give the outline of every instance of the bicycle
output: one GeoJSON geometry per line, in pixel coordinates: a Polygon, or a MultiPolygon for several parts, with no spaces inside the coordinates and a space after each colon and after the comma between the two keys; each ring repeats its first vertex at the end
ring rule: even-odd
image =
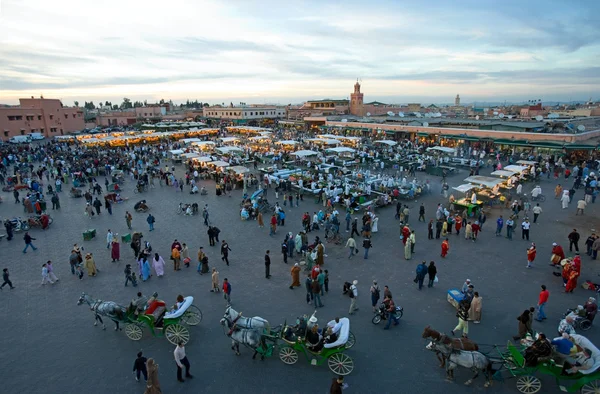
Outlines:
{"type": "Polygon", "coordinates": [[[338,233],[334,233],[329,235],[326,237],[328,243],[334,243],[337,245],[341,245],[343,240],[342,241],[342,236],[338,233]]]}

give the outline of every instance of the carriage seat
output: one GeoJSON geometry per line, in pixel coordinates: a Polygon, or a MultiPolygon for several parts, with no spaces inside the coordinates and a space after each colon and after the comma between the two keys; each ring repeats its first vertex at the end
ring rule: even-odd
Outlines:
{"type": "MultiPolygon", "coordinates": [[[[336,341],[332,343],[326,343],[323,348],[334,348],[339,347],[345,345],[349,337],[350,327],[350,322],[348,318],[341,318],[340,321],[342,324],[338,337],[336,341]]],[[[329,323],[335,324],[335,320],[329,323]]]]}
{"type": "Polygon", "coordinates": [[[180,308],[175,311],[171,312],[167,312],[164,317],[169,319],[178,318],[182,316],[192,304],[194,299],[192,296],[188,296],[184,298],[184,301],[180,307],[180,308]]]}
{"type": "Polygon", "coordinates": [[[152,317],[155,322],[159,320],[165,312],[166,310],[166,305],[163,301],[155,300],[149,306],[144,313],[144,314],[148,316],[152,316],[152,317]]]}
{"type": "Polygon", "coordinates": [[[582,373],[580,374],[588,375],[593,373],[600,369],[600,350],[585,337],[581,335],[577,334],[573,334],[569,335],[574,339],[576,345],[580,346],[580,347],[589,349],[592,353],[593,365],[591,369],[585,370],[581,370],[577,372],[582,373]]]}

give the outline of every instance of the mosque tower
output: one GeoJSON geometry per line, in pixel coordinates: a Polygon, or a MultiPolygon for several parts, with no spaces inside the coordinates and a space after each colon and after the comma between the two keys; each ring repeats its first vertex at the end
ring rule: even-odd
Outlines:
{"type": "Polygon", "coordinates": [[[357,116],[364,116],[363,93],[360,92],[360,84],[357,79],[357,81],[354,86],[354,91],[351,95],[350,108],[350,114],[357,116]]]}

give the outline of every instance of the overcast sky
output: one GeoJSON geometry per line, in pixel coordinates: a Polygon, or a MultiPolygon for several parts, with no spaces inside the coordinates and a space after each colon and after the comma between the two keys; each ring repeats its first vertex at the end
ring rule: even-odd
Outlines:
{"type": "Polygon", "coordinates": [[[16,103],[19,97],[40,96],[60,98],[69,106],[73,101],[106,100],[121,102],[122,98],[156,100],[163,98],[179,102],[188,98],[207,102],[296,103],[308,99],[347,98],[357,77],[362,80],[365,101],[404,102],[451,102],[458,92],[464,101],[583,100],[600,97],[600,0],[540,1],[458,1],[432,0],[426,1],[380,0],[363,1],[177,0],[100,0],[0,0],[0,103],[16,103]]]}

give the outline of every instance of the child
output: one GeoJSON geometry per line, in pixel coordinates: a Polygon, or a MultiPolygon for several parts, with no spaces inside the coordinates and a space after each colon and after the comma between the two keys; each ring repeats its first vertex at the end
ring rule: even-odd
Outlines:
{"type": "Polygon", "coordinates": [[[54,271],[51,260],[46,263],[47,264],[48,274],[49,279],[56,281],[59,281],[59,279],[54,273],[54,271]]]}
{"type": "Polygon", "coordinates": [[[48,282],[52,284],[54,284],[54,282],[50,279],[48,270],[47,265],[45,262],[42,266],[42,283],[40,284],[45,285],[47,281],[48,282]]]}
{"type": "Polygon", "coordinates": [[[325,292],[328,292],[329,279],[328,270],[324,270],[325,274],[324,284],[325,292]]]}
{"type": "Polygon", "coordinates": [[[10,289],[14,289],[16,287],[12,285],[12,283],[9,278],[9,273],[8,268],[4,268],[3,271],[3,283],[0,287],[0,291],[5,285],[9,284],[10,289]]]}
{"type": "Polygon", "coordinates": [[[134,272],[132,272],[131,265],[129,264],[127,264],[125,269],[124,271],[126,279],[125,286],[128,286],[128,282],[131,282],[134,287],[137,287],[137,283],[136,276],[134,272]]]}

